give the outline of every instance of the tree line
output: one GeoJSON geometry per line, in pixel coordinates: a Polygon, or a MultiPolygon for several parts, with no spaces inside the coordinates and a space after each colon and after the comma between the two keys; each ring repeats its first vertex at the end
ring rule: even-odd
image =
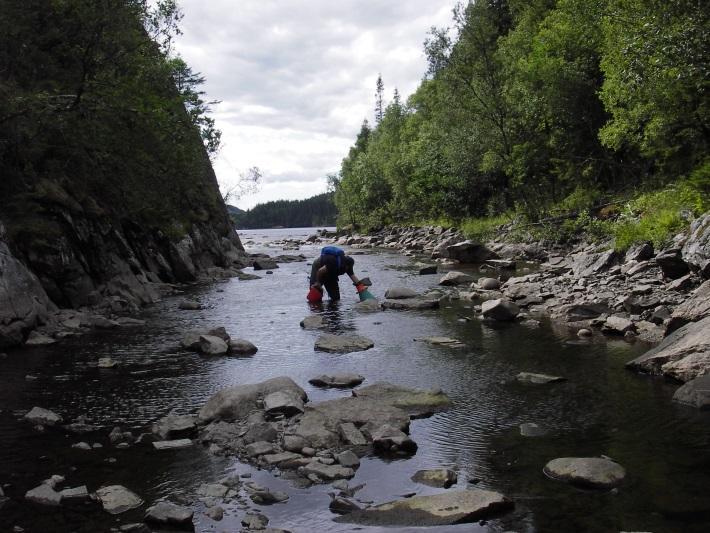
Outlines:
{"type": "Polygon", "coordinates": [[[512,212],[535,221],[561,206],[590,206],[683,180],[705,195],[710,194],[710,167],[708,153],[710,107],[708,99],[710,43],[709,9],[703,0],[480,0],[457,6],[451,30],[433,29],[424,44],[429,67],[415,93],[404,103],[396,92],[383,110],[382,95],[385,86],[379,77],[375,97],[375,122],[363,124],[337,175],[330,177],[341,224],[371,228],[389,222],[493,216],[512,212]]]}
{"type": "Polygon", "coordinates": [[[332,193],[323,193],[304,200],[282,200],[266,202],[246,211],[238,212],[232,211],[231,215],[238,229],[255,229],[281,227],[310,227],[335,225],[337,214],[337,210],[334,203],[332,193]]]}

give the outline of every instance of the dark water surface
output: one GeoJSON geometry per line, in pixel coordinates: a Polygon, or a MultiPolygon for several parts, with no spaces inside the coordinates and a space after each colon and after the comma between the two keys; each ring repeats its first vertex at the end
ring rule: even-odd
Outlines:
{"type": "MultiPolygon", "coordinates": [[[[290,493],[288,503],[261,507],[273,526],[297,531],[405,531],[397,528],[365,528],[332,522],[327,484],[300,490],[287,481],[229,459],[214,457],[198,446],[175,452],[155,452],[141,445],[118,451],[108,443],[108,432],[117,424],[138,434],[173,409],[192,414],[215,392],[228,385],[254,382],[281,375],[290,376],[306,390],[312,402],[337,397],[349,392],[316,390],[307,380],[320,373],[355,371],[367,377],[366,384],[381,380],[421,388],[441,387],[453,399],[453,409],[427,419],[412,421],[411,432],[420,449],[413,458],[388,462],[366,457],[351,484],[368,484],[357,496],[380,503],[413,492],[428,494],[440,491],[413,483],[409,477],[420,468],[449,467],[459,472],[458,488],[473,486],[500,491],[516,501],[516,510],[500,519],[426,531],[609,532],[623,531],[710,532],[710,414],[671,404],[676,385],[624,371],[623,364],[647,348],[619,340],[582,342],[543,323],[539,328],[512,323],[493,327],[461,318],[471,315],[469,302],[454,302],[438,311],[359,314],[352,309],[357,298],[348,281],[341,279],[342,302],[322,310],[334,331],[353,331],[375,340],[375,349],[341,356],[312,351],[318,332],[301,330],[298,322],[311,311],[305,301],[308,267],[305,262],[281,265],[273,274],[254,281],[229,280],[189,291],[207,306],[201,311],[178,311],[179,297],[167,299],[145,312],[146,326],[99,332],[46,347],[11,352],[0,363],[0,481],[11,500],[0,511],[0,532],[20,525],[26,531],[103,531],[130,522],[141,521],[144,508],[113,517],[90,505],[52,509],[23,503],[22,494],[53,474],[65,475],[69,487],[86,484],[91,491],[105,484],[122,484],[142,496],[148,504],[161,497],[182,495],[194,505],[197,531],[238,531],[245,510],[227,506],[224,520],[215,523],[203,515],[204,505],[190,496],[201,483],[217,481],[226,474],[251,472],[258,483],[290,493]],[[541,468],[555,457],[607,455],[627,468],[627,482],[612,492],[584,491],[546,478],[541,468]],[[185,329],[224,325],[232,336],[249,339],[260,348],[252,358],[206,358],[177,348],[185,329]],[[83,415],[103,429],[93,435],[74,435],[59,431],[35,432],[19,418],[34,405],[54,410],[68,419],[83,415]],[[563,375],[569,381],[551,386],[522,386],[511,381],[520,370],[563,375]],[[465,342],[466,349],[435,347],[412,339],[432,335],[450,336],[465,342]],[[518,425],[534,421],[550,431],[545,437],[520,437],[518,425]],[[117,369],[98,369],[95,361],[108,355],[121,363],[117,369]],[[102,449],[83,451],[69,447],[79,441],[103,443],[102,449]]],[[[422,291],[436,284],[438,276],[417,276],[410,259],[383,251],[356,256],[356,274],[373,278],[375,295],[382,296],[388,286],[405,285],[422,291]]],[[[291,234],[306,236],[310,230],[255,230],[241,233],[244,241],[255,240],[249,251],[282,252],[264,243],[291,234]]],[[[317,254],[315,246],[288,253],[317,254]]]]}

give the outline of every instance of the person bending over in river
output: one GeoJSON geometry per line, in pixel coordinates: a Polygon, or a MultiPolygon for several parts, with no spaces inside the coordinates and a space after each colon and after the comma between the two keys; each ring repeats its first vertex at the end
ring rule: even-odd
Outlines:
{"type": "Polygon", "coordinates": [[[368,290],[367,286],[358,279],[355,275],[353,269],[355,262],[353,258],[345,254],[343,250],[335,246],[327,246],[322,248],[320,256],[313,261],[311,270],[310,281],[310,290],[307,297],[308,302],[314,303],[322,301],[323,295],[323,286],[327,292],[330,299],[335,301],[340,299],[340,293],[338,279],[340,275],[347,274],[353,283],[359,295],[368,290]]]}

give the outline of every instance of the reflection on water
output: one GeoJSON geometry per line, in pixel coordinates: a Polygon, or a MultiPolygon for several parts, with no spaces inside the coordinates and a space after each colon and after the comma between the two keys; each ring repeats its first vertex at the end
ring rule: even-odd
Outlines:
{"type": "MultiPolygon", "coordinates": [[[[538,328],[517,324],[494,327],[458,318],[471,315],[470,303],[453,302],[436,311],[360,314],[352,309],[357,300],[349,282],[342,281],[343,301],[311,310],[306,301],[308,265],[304,262],[285,264],[257,281],[232,280],[189,291],[206,306],[200,311],[178,311],[179,298],[171,298],[146,311],[147,326],[96,333],[52,346],[12,353],[0,362],[0,483],[13,501],[0,510],[0,531],[18,524],[28,531],[103,531],[119,523],[142,520],[141,509],[115,518],[93,508],[36,509],[21,502],[22,493],[53,474],[63,474],[69,486],[87,484],[92,491],[102,484],[124,484],[151,502],[160,497],[184,495],[195,507],[199,530],[237,531],[244,511],[231,507],[218,525],[201,515],[204,505],[188,497],[198,484],[218,480],[229,472],[251,472],[257,482],[291,493],[289,503],[262,508],[273,525],[296,531],[353,531],[355,526],[333,523],[328,509],[330,485],[297,490],[289,482],[227,459],[213,457],[198,447],[162,455],[138,446],[119,451],[108,444],[107,433],[117,424],[138,434],[169,411],[195,412],[211,394],[226,386],[287,374],[304,387],[312,401],[339,397],[347,392],[315,389],[307,380],[320,373],[355,371],[367,377],[367,383],[383,380],[422,388],[441,387],[454,401],[451,411],[411,423],[412,436],[420,447],[415,458],[388,462],[367,457],[352,483],[368,483],[359,496],[379,503],[413,491],[424,495],[438,490],[411,483],[410,476],[420,468],[447,466],[459,471],[459,488],[474,486],[502,491],[518,503],[514,514],[484,524],[435,529],[449,531],[706,531],[710,526],[710,415],[671,404],[674,385],[625,372],[622,364],[645,349],[619,340],[607,343],[575,342],[557,335],[544,323],[538,328]],[[614,458],[628,470],[628,481],[617,491],[604,493],[583,491],[546,479],[541,468],[553,457],[603,454],[614,458]],[[207,358],[178,349],[179,338],[186,329],[224,325],[232,336],[249,339],[260,348],[253,357],[207,358]],[[353,331],[374,339],[375,349],[346,355],[315,352],[312,347],[318,332],[301,330],[299,321],[313,311],[323,314],[330,331],[353,331]],[[17,418],[34,405],[50,408],[70,419],[83,415],[103,430],[84,437],[51,431],[38,435],[17,418]],[[545,387],[521,386],[511,380],[520,370],[565,375],[569,381],[545,387]],[[433,346],[412,339],[430,335],[451,336],[466,343],[465,350],[433,346]],[[545,437],[522,438],[517,426],[532,421],[549,431],[545,437]],[[103,448],[87,452],[69,447],[82,440],[101,443],[103,448]],[[116,369],[98,369],[95,361],[108,355],[120,363],[116,369]]],[[[372,292],[380,297],[389,286],[404,285],[423,291],[436,283],[438,276],[418,276],[407,258],[388,253],[356,255],[355,273],[373,278],[372,292]]],[[[243,241],[254,240],[251,251],[278,254],[283,250],[265,245],[265,241],[290,236],[291,230],[257,230],[243,233],[243,241]]],[[[310,245],[297,252],[315,256],[319,247],[310,245]]]]}

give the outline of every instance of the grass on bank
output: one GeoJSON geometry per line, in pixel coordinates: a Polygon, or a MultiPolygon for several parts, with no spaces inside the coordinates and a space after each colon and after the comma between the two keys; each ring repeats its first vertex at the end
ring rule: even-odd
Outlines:
{"type": "Polygon", "coordinates": [[[574,242],[583,238],[597,242],[612,242],[615,249],[622,251],[637,243],[650,242],[658,249],[668,244],[677,233],[686,229],[694,218],[710,210],[710,164],[706,164],[688,178],[667,186],[659,190],[642,193],[627,201],[607,201],[602,209],[591,209],[599,204],[599,196],[577,191],[536,221],[531,221],[521,214],[515,212],[486,218],[469,218],[457,221],[446,219],[429,220],[416,225],[434,225],[459,228],[468,239],[484,241],[500,235],[502,226],[506,225],[504,238],[512,242],[545,240],[549,242],[564,243],[574,242]]]}

